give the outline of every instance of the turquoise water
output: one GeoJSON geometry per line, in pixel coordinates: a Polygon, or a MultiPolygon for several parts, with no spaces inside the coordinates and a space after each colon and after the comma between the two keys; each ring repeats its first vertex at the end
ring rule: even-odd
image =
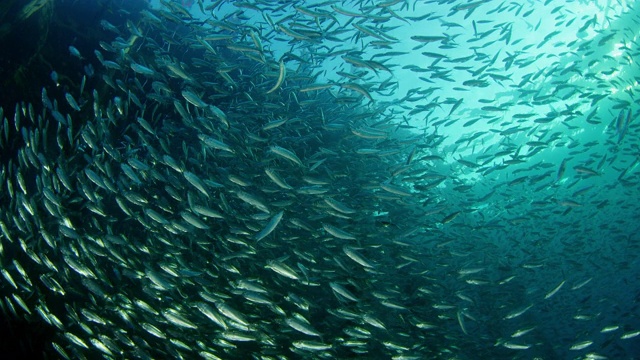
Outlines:
{"type": "Polygon", "coordinates": [[[18,103],[3,104],[1,221],[2,309],[8,333],[21,333],[22,350],[55,358],[217,358],[224,359],[329,358],[402,359],[634,359],[639,352],[638,289],[638,99],[638,3],[633,1],[550,1],[200,2],[128,2],[98,3],[95,10],[65,0],[55,4],[54,16],[91,17],[97,33],[55,38],[61,58],[49,59],[47,73],[18,103]]]}

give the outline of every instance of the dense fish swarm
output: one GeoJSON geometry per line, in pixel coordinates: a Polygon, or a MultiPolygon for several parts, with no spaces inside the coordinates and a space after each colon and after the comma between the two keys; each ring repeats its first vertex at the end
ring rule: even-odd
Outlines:
{"type": "Polygon", "coordinates": [[[369,359],[626,358],[639,353],[638,283],[640,122],[638,105],[640,4],[636,1],[404,1],[197,1],[190,11],[176,2],[164,1],[139,13],[118,12],[121,22],[99,20],[103,38],[92,52],[68,42],[68,58],[79,70],[42,80],[40,102],[0,109],[2,154],[0,206],[0,304],[3,317],[46,326],[55,333],[45,352],[59,358],[226,359],[365,358],[369,359]]]}

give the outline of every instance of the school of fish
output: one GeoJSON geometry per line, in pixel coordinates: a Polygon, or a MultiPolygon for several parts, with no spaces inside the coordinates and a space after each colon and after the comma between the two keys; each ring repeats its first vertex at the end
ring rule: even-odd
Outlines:
{"type": "Polygon", "coordinates": [[[136,14],[122,10],[99,22],[103,37],[93,52],[65,43],[77,73],[53,74],[41,84],[40,103],[17,103],[13,109],[0,108],[0,145],[4,161],[0,173],[0,304],[2,315],[48,326],[55,334],[46,351],[61,359],[345,359],[586,359],[629,358],[640,349],[639,285],[640,199],[640,99],[635,96],[640,78],[640,3],[636,1],[466,1],[462,0],[196,1],[191,10],[169,0],[136,14]]]}

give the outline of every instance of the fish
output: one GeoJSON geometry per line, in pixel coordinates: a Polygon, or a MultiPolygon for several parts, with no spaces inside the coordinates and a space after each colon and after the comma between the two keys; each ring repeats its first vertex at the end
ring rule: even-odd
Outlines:
{"type": "Polygon", "coordinates": [[[277,90],[283,83],[285,79],[286,75],[286,67],[283,61],[284,60],[280,60],[279,65],[279,71],[277,80],[273,87],[266,92],[266,94],[269,94],[277,90]]]}
{"type": "Polygon", "coordinates": [[[139,74],[140,74],[152,77],[156,74],[155,70],[152,69],[146,66],[136,63],[131,63],[130,66],[133,71],[139,74]]]}
{"type": "Polygon", "coordinates": [[[325,203],[335,210],[341,213],[346,214],[352,214],[356,213],[356,210],[350,208],[344,204],[332,198],[326,197],[323,199],[325,203]]]}
{"type": "Polygon", "coordinates": [[[189,90],[184,90],[180,93],[186,101],[195,106],[199,108],[207,108],[208,106],[200,97],[193,92],[189,90]]]}
{"type": "Polygon", "coordinates": [[[535,327],[528,327],[530,328],[522,329],[518,330],[511,335],[512,338],[515,338],[523,336],[535,329],[535,327]]]}
{"type": "Polygon", "coordinates": [[[236,153],[235,152],[230,146],[226,144],[222,141],[217,140],[209,136],[202,134],[201,134],[197,137],[207,146],[216,149],[232,153],[236,153]]]}
{"type": "Polygon", "coordinates": [[[524,344],[520,344],[508,342],[504,342],[506,343],[501,344],[505,347],[509,349],[516,350],[526,350],[530,348],[531,346],[532,345],[524,344]]]}
{"type": "Polygon", "coordinates": [[[80,107],[72,95],[68,93],[66,93],[65,96],[65,98],[67,102],[72,109],[76,111],[81,111],[81,109],[80,107]]]}
{"type": "Polygon", "coordinates": [[[342,299],[349,300],[354,302],[358,302],[360,300],[354,296],[350,291],[340,284],[335,282],[330,282],[330,286],[334,293],[342,299]]]}
{"type": "Polygon", "coordinates": [[[299,159],[295,153],[290,150],[277,146],[274,145],[269,148],[270,152],[299,166],[304,167],[304,165],[300,159],[299,159]]]}
{"type": "Polygon", "coordinates": [[[517,310],[510,313],[505,316],[504,319],[512,319],[520,316],[526,312],[533,307],[533,304],[530,305],[522,309],[517,310]]]}
{"type": "Polygon", "coordinates": [[[22,41],[38,45],[36,57],[28,48],[2,53],[4,94],[0,102],[0,241],[1,315],[16,336],[16,350],[37,349],[48,358],[352,358],[428,359],[530,357],[553,348],[556,357],[631,358],[628,342],[639,335],[634,319],[633,282],[637,250],[638,116],[637,83],[632,70],[639,45],[628,25],[638,23],[636,4],[564,2],[431,1],[425,13],[419,3],[395,0],[314,3],[195,1],[119,2],[107,14],[94,3],[61,9],[59,2],[35,0],[4,15],[6,36],[17,30],[22,41]],[[82,34],[50,14],[63,14],[70,24],[90,14],[97,26],[82,34]],[[46,17],[49,31],[19,32],[26,18],[46,17]],[[22,331],[21,323],[39,324],[48,335],[44,345],[22,331]],[[69,48],[64,62],[47,33],[69,48]],[[626,283],[626,293],[613,292],[607,284],[626,283]],[[547,337],[565,331],[569,322],[575,335],[547,337]]]}
{"type": "Polygon", "coordinates": [[[350,247],[344,246],[343,248],[343,252],[351,259],[360,265],[366,268],[372,268],[374,267],[369,261],[364,258],[354,249],[350,247]]]}
{"type": "Polygon", "coordinates": [[[274,169],[268,168],[266,169],[265,170],[265,174],[279,187],[286,190],[293,190],[293,187],[286,183],[286,182],[274,169]]]}
{"type": "Polygon", "coordinates": [[[79,50],[75,47],[71,45],[68,48],[70,54],[75,57],[81,60],[85,59],[84,58],[81,54],[79,50]]]}
{"type": "Polygon", "coordinates": [[[188,171],[184,171],[183,174],[185,179],[194,187],[201,193],[207,197],[209,197],[209,195],[205,187],[205,185],[202,181],[197,175],[193,173],[188,171]]]}
{"type": "Polygon", "coordinates": [[[284,277],[295,280],[300,280],[300,278],[296,271],[291,268],[287,265],[278,261],[272,261],[268,261],[267,265],[265,265],[265,268],[273,270],[276,273],[284,277]]]}
{"type": "Polygon", "coordinates": [[[620,336],[620,339],[624,340],[632,338],[634,338],[640,335],[640,331],[636,330],[634,331],[630,331],[626,332],[620,336]]]}
{"type": "Polygon", "coordinates": [[[285,320],[286,324],[292,328],[306,335],[318,337],[322,336],[317,330],[312,327],[308,320],[301,315],[295,314],[294,316],[285,320]]]}
{"type": "Polygon", "coordinates": [[[280,211],[271,218],[262,230],[255,235],[255,241],[259,241],[266,237],[273,232],[278,225],[282,219],[283,215],[283,211],[280,211]]]}
{"type": "Polygon", "coordinates": [[[323,224],[323,229],[333,236],[340,239],[349,240],[354,240],[357,238],[352,234],[347,232],[332,225],[328,224],[323,224]]]}
{"type": "Polygon", "coordinates": [[[564,280],[558,284],[555,288],[550,291],[545,295],[544,299],[549,299],[559,291],[566,281],[564,280]]]}
{"type": "Polygon", "coordinates": [[[254,195],[243,191],[238,191],[237,193],[236,191],[236,196],[241,200],[253,206],[257,209],[262,211],[266,213],[270,213],[271,212],[268,206],[260,199],[254,195]]]}
{"type": "Polygon", "coordinates": [[[593,341],[587,340],[588,341],[584,341],[573,344],[569,349],[570,350],[581,350],[586,348],[593,344],[593,341]]]}

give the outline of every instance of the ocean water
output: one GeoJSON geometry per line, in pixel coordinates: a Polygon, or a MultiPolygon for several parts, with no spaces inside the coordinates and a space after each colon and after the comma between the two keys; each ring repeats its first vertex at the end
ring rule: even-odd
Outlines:
{"type": "Polygon", "coordinates": [[[260,1],[59,1],[8,2],[1,9],[0,47],[12,50],[1,55],[0,298],[3,337],[0,350],[7,358],[280,359],[636,359],[640,353],[638,164],[640,160],[638,81],[640,6],[636,1],[260,1]]]}

